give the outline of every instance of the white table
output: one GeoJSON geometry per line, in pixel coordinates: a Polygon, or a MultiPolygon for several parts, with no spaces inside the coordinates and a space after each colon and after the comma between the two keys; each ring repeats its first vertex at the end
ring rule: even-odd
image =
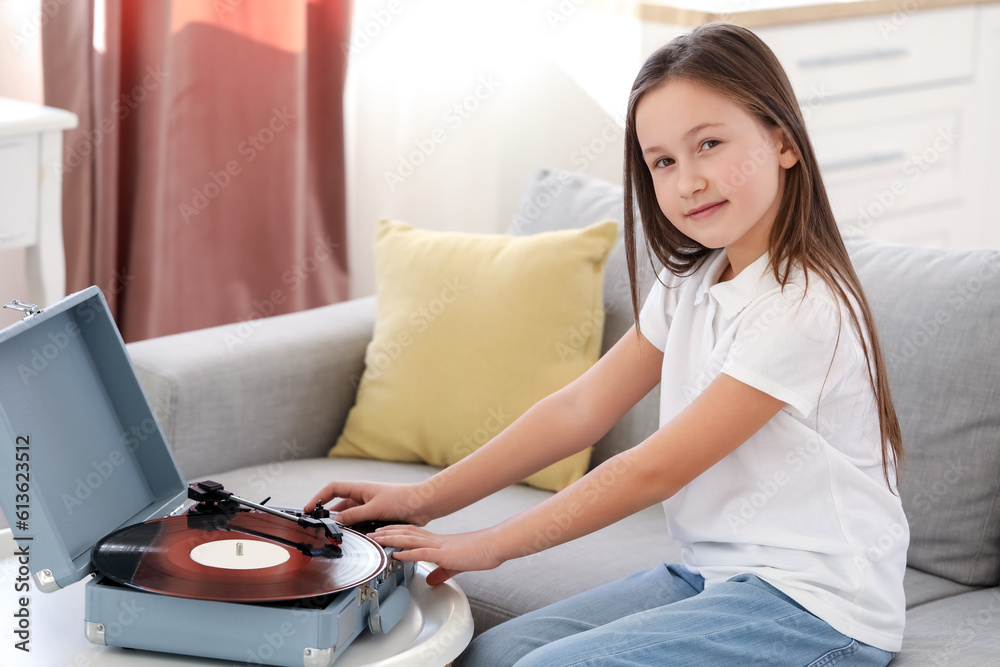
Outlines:
{"type": "MultiPolygon", "coordinates": [[[[84,638],[84,581],[47,595],[32,588],[27,594],[14,591],[19,566],[12,556],[15,546],[10,530],[0,531],[0,665],[11,667],[220,667],[227,665],[246,665],[242,663],[92,645],[84,638]],[[18,608],[18,596],[29,596],[30,628],[30,654],[14,649],[13,614],[18,608]]],[[[410,586],[411,600],[409,609],[391,633],[377,637],[366,631],[359,636],[335,663],[333,667],[357,667],[361,665],[378,665],[386,667],[441,667],[452,662],[470,642],[473,631],[471,612],[466,596],[454,582],[450,581],[437,587],[430,587],[424,580],[433,566],[419,562],[410,586]]]]}
{"type": "MultiPolygon", "coordinates": [[[[63,164],[62,131],[78,126],[77,116],[67,111],[0,97],[0,250],[27,247],[26,263],[29,295],[9,295],[44,307],[65,297],[65,265],[62,229],[62,175],[69,166],[63,164]]],[[[94,145],[89,145],[82,150],[94,150],[94,145]]]]}

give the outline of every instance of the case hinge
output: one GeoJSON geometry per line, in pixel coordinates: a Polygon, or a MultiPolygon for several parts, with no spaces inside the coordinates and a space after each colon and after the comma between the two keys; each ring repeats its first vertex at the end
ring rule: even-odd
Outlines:
{"type": "Polygon", "coordinates": [[[3,306],[3,308],[21,311],[25,313],[25,319],[38,314],[42,312],[42,309],[35,304],[27,304],[15,299],[3,306]]]}

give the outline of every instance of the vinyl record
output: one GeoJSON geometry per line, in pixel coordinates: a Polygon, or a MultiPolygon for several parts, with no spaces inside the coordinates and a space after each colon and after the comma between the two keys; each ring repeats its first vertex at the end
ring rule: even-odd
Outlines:
{"type": "Polygon", "coordinates": [[[92,562],[96,570],[116,582],[139,589],[178,597],[241,602],[278,601],[329,594],[365,583],[385,568],[388,559],[382,548],[369,538],[349,529],[343,529],[343,542],[339,548],[330,545],[320,530],[306,528],[263,512],[240,512],[229,518],[214,515],[186,515],[162,518],[119,529],[100,540],[93,549],[92,562]],[[342,557],[308,556],[287,543],[309,544],[313,550],[340,551],[342,557]],[[260,532],[278,540],[260,537],[260,532]]]}

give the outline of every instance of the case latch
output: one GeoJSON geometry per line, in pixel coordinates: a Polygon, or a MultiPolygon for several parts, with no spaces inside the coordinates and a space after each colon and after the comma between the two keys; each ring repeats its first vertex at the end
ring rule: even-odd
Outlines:
{"type": "Polygon", "coordinates": [[[410,598],[409,589],[402,587],[393,590],[383,602],[379,603],[379,594],[377,589],[365,583],[360,590],[360,598],[369,600],[369,608],[368,627],[375,634],[385,634],[392,630],[405,613],[408,607],[410,598]]]}
{"type": "Polygon", "coordinates": [[[17,310],[26,313],[25,319],[38,314],[42,312],[42,309],[35,304],[31,304],[23,303],[15,299],[3,306],[3,308],[17,310]]]}

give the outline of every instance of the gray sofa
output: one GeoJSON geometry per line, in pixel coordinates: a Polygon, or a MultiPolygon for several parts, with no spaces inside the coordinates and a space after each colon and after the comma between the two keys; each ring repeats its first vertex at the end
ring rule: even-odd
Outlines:
{"type": "MultiPolygon", "coordinates": [[[[908,609],[905,645],[893,664],[900,667],[1000,665],[1000,409],[1000,252],[927,249],[852,237],[846,241],[878,319],[907,448],[899,485],[912,533],[905,583],[908,609]]],[[[421,480],[436,471],[425,465],[325,457],[352,407],[376,313],[375,298],[363,298],[304,312],[133,343],[127,347],[182,469],[189,478],[214,478],[250,497],[273,496],[273,504],[299,505],[332,479],[421,480]]],[[[542,553],[509,562],[493,571],[460,574],[457,579],[471,601],[477,633],[519,614],[680,555],[666,533],[662,509],[656,505],[589,536],[542,553]]],[[[574,173],[541,171],[530,181],[510,231],[519,235],[621,217],[621,189],[574,173]]],[[[549,494],[518,484],[430,525],[438,531],[452,532],[484,527],[537,503],[549,494]]],[[[606,325],[604,347],[608,348],[633,322],[621,242],[610,259],[605,278],[606,325]]],[[[595,448],[594,464],[639,441],[655,428],[657,399],[654,392],[633,409],[595,448]]]]}

